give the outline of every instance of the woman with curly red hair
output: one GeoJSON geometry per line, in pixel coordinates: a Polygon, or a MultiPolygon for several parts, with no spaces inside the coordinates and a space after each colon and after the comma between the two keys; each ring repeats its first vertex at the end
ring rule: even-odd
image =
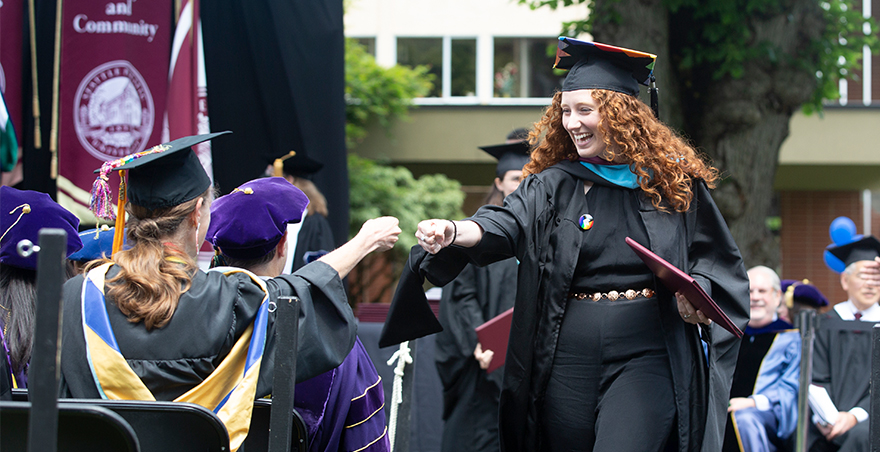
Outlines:
{"type": "Polygon", "coordinates": [[[503,207],[487,206],[465,221],[427,220],[420,223],[416,236],[428,255],[419,267],[429,275],[448,275],[441,270],[462,258],[483,264],[514,255],[519,261],[517,292],[501,397],[500,433],[503,450],[720,451],[729,392],[739,339],[711,321],[682,295],[667,290],[623,240],[629,236],[693,277],[739,328],[748,322],[748,281],[740,253],[709,193],[719,175],[692,147],[656,118],[651,109],[638,99],[638,84],[651,80],[655,55],[560,37],[557,67],[571,68],[561,88],[529,136],[535,146],[520,189],[508,196],[503,207]]]}

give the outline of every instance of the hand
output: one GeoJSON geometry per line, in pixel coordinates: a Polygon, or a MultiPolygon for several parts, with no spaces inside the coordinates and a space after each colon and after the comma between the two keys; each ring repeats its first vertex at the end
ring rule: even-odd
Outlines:
{"type": "Polygon", "coordinates": [[[370,252],[375,251],[386,251],[391,249],[398,240],[398,237],[401,232],[398,219],[394,217],[386,216],[368,220],[364,223],[359,231],[358,235],[364,242],[370,252]]]}
{"type": "Polygon", "coordinates": [[[756,406],[755,402],[752,398],[744,397],[737,397],[730,400],[727,411],[728,413],[737,411],[739,410],[756,406]]]}
{"type": "Polygon", "coordinates": [[[855,416],[849,412],[841,411],[838,415],[837,419],[833,425],[829,429],[828,433],[822,432],[829,441],[853,428],[858,422],[855,416]]]}
{"type": "Polygon", "coordinates": [[[450,245],[454,239],[455,226],[451,220],[433,219],[421,221],[418,225],[415,235],[418,240],[419,245],[428,253],[435,254],[445,247],[450,245]]]}
{"type": "Polygon", "coordinates": [[[695,309],[694,307],[683,294],[677,292],[675,295],[677,302],[679,312],[682,318],[686,323],[697,324],[701,323],[707,325],[711,324],[711,320],[700,311],[695,309]]]}
{"type": "Polygon", "coordinates": [[[489,366],[494,356],[494,352],[491,350],[487,350],[483,351],[480,343],[477,343],[476,347],[474,351],[474,356],[479,364],[481,369],[486,370],[489,366]]]}
{"type": "Polygon", "coordinates": [[[880,287],[880,257],[875,257],[874,261],[863,264],[859,273],[858,274],[859,278],[863,280],[868,286],[880,287]]]}

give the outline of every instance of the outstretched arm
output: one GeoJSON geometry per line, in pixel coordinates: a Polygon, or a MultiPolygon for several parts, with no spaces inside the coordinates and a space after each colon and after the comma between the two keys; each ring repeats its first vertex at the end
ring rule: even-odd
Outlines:
{"type": "Polygon", "coordinates": [[[462,221],[458,221],[438,219],[423,220],[418,224],[418,228],[415,235],[418,240],[419,245],[429,253],[435,254],[444,248],[452,244],[463,247],[469,248],[474,246],[480,242],[483,234],[483,230],[477,223],[468,220],[462,221]]]}
{"type": "Polygon", "coordinates": [[[380,217],[365,222],[356,236],[348,242],[335,250],[323,256],[319,260],[329,265],[338,272],[340,278],[344,278],[361,260],[373,251],[385,251],[391,249],[397,241],[401,230],[398,225],[398,220],[394,217],[380,217]]]}

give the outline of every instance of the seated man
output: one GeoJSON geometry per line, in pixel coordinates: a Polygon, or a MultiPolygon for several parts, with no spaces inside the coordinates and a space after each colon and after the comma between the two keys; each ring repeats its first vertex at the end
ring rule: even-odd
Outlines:
{"type": "MultiPolygon", "coordinates": [[[[287,223],[300,221],[309,200],[301,191],[281,178],[273,177],[247,182],[229,194],[218,199],[212,205],[212,220],[206,239],[215,246],[216,255],[212,265],[214,271],[227,271],[233,268],[247,270],[266,279],[281,275],[287,256],[287,223]]],[[[297,384],[295,390],[295,405],[308,427],[310,451],[365,450],[374,451],[389,450],[389,441],[386,432],[384,409],[384,394],[379,375],[358,338],[353,348],[340,366],[323,374],[297,384]]],[[[375,227],[400,232],[395,218],[384,217],[368,221],[362,231],[375,227]]]]}
{"type": "Polygon", "coordinates": [[[724,451],[773,452],[795,431],[797,416],[798,380],[800,361],[800,335],[789,322],[779,319],[777,313],[782,297],[779,278],[773,269],[763,266],[758,266],[748,270],[750,285],[750,320],[744,332],[731,389],[731,398],[728,411],[731,415],[725,436],[724,451]]]}
{"type": "Polygon", "coordinates": [[[880,322],[880,288],[873,284],[869,284],[863,274],[866,269],[877,269],[876,259],[880,254],[880,243],[871,235],[855,242],[828,249],[831,253],[843,261],[846,266],[840,277],[841,285],[848,295],[848,301],[836,304],[832,310],[821,316],[815,338],[812,374],[812,383],[825,388],[839,413],[836,419],[827,424],[814,417],[810,428],[809,451],[869,451],[869,428],[868,417],[871,373],[872,339],[871,330],[875,323],[880,322]]]}

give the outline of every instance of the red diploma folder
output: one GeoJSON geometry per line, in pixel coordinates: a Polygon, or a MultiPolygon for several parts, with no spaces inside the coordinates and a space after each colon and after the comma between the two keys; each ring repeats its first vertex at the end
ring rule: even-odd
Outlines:
{"type": "Polygon", "coordinates": [[[504,365],[512,319],[513,307],[475,328],[478,338],[483,350],[492,350],[494,355],[486,371],[488,373],[492,372],[504,365]]]}
{"type": "Polygon", "coordinates": [[[663,283],[669,291],[682,293],[697,309],[739,338],[743,336],[742,332],[718,306],[714,301],[692,277],[674,266],[629,237],[626,237],[625,241],[649,268],[663,283]]]}

